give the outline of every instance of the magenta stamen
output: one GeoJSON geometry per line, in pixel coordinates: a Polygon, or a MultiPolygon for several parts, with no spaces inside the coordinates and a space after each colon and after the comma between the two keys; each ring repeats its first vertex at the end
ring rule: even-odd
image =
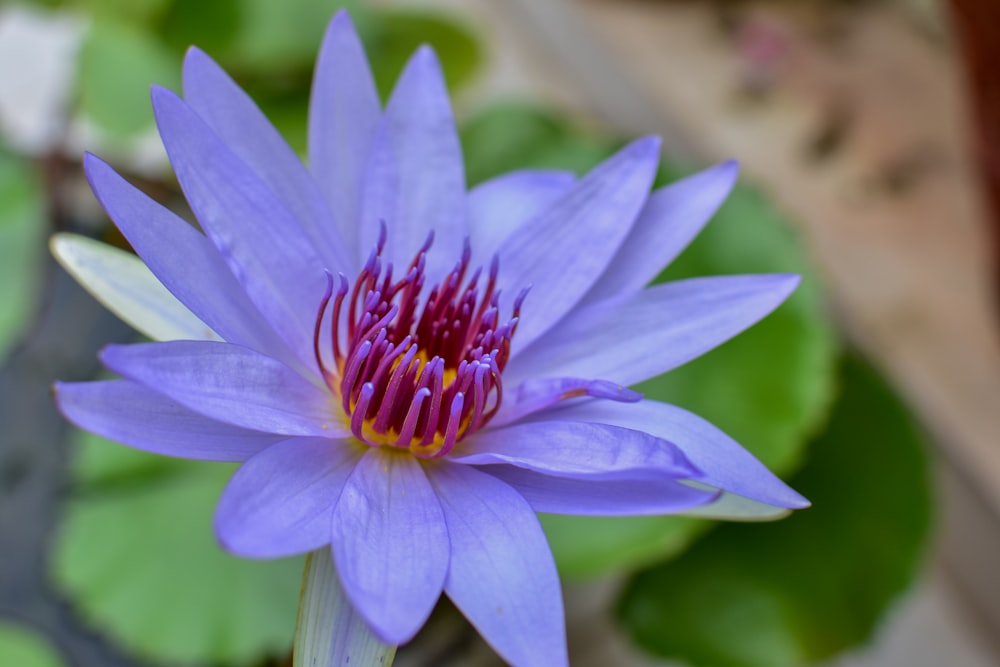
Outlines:
{"type": "MultiPolygon", "coordinates": [[[[431,391],[431,402],[427,422],[434,425],[438,424],[443,394],[443,381],[444,364],[438,357],[438,361],[433,370],[432,381],[429,388],[431,391]]],[[[420,443],[420,447],[427,447],[433,443],[436,432],[436,428],[426,428],[423,433],[420,443]]]]}
{"type": "Polygon", "coordinates": [[[499,326],[498,259],[494,257],[487,271],[470,269],[471,248],[467,239],[460,258],[450,272],[428,290],[423,299],[427,255],[434,237],[430,233],[402,278],[394,282],[392,262],[383,261],[381,254],[388,240],[385,226],[381,225],[377,246],[367,259],[352,287],[341,274],[335,296],[331,276],[321,302],[314,333],[313,350],[326,383],[339,395],[355,436],[373,446],[389,444],[412,449],[419,456],[438,456],[448,452],[462,438],[484,426],[496,412],[502,399],[502,373],[525,292],[518,295],[510,321],[499,326]],[[332,367],[323,360],[319,342],[324,319],[332,299],[332,367]]]}
{"type": "Polygon", "coordinates": [[[411,403],[398,438],[396,442],[397,446],[404,447],[409,447],[415,432],[418,417],[423,403],[431,393],[429,389],[424,388],[416,392],[411,403]]]}
{"type": "Polygon", "coordinates": [[[342,402],[345,412],[351,414],[351,403],[353,391],[355,384],[358,379],[358,371],[370,352],[372,346],[370,341],[364,341],[358,348],[356,352],[352,354],[343,375],[341,383],[342,398],[342,402]]]}
{"type": "Polygon", "coordinates": [[[320,348],[320,337],[324,315],[333,294],[332,283],[332,276],[326,271],[327,284],[318,311],[314,328],[313,345],[314,354],[317,361],[318,367],[324,380],[329,383],[332,377],[325,364],[320,348]]]}
{"type": "Polygon", "coordinates": [[[402,376],[417,351],[415,346],[409,345],[409,336],[401,344],[384,357],[376,372],[376,377],[381,378],[386,374],[391,364],[397,359],[406,354],[395,369],[389,373],[381,404],[375,418],[374,428],[378,432],[384,432],[388,429],[392,406],[399,388],[402,376]]]}
{"type": "Polygon", "coordinates": [[[362,387],[359,395],[357,404],[351,417],[351,428],[354,435],[360,439],[364,438],[363,428],[365,416],[374,393],[374,386],[370,383],[365,383],[362,387]]]}
{"type": "Polygon", "coordinates": [[[435,455],[438,457],[443,456],[450,452],[457,440],[458,427],[461,421],[461,416],[464,405],[464,395],[458,392],[452,402],[447,427],[444,435],[444,439],[440,449],[435,455]]]}

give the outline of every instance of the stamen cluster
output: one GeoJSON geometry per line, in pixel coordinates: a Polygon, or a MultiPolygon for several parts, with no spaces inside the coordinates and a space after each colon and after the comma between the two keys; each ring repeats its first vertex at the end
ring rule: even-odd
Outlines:
{"type": "Polygon", "coordinates": [[[438,457],[447,454],[460,439],[484,426],[495,414],[502,399],[502,372],[509,358],[511,343],[526,290],[515,299],[512,318],[502,325],[499,320],[498,261],[494,256],[482,291],[479,285],[483,272],[480,267],[465,282],[471,254],[468,241],[456,266],[423,297],[426,257],[434,238],[431,233],[402,278],[393,282],[393,264],[381,262],[387,235],[383,226],[380,238],[352,287],[342,274],[335,294],[331,278],[321,303],[314,333],[314,351],[326,383],[340,399],[354,436],[372,446],[390,445],[407,448],[420,457],[438,457]],[[336,372],[331,371],[324,360],[320,342],[323,323],[332,299],[332,355],[336,372]]]}

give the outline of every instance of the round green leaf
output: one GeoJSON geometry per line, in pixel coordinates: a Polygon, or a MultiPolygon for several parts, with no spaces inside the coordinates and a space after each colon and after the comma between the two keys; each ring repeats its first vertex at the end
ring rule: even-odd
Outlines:
{"type": "Polygon", "coordinates": [[[675,561],[638,574],[627,589],[619,606],[622,623],[640,645],[653,653],[708,667],[779,667],[817,662],[869,640],[892,601],[914,580],[927,541],[931,512],[930,483],[925,443],[904,407],[867,365],[850,357],[841,369],[841,393],[826,431],[813,442],[808,461],[791,483],[812,501],[814,507],[772,524],[728,524],[719,527],[675,561]]]}
{"type": "Polygon", "coordinates": [[[66,664],[52,646],[34,633],[20,627],[8,624],[0,624],[0,665],[7,665],[21,667],[62,667],[66,664]]]}
{"type": "Polygon", "coordinates": [[[122,139],[131,137],[153,127],[153,117],[149,97],[150,84],[156,84],[177,90],[180,86],[180,57],[161,43],[157,35],[111,18],[96,19],[85,38],[80,55],[80,74],[81,106],[85,115],[111,135],[122,139]]]}
{"type": "Polygon", "coordinates": [[[4,355],[25,330],[32,315],[37,299],[44,255],[44,238],[47,232],[42,210],[41,189],[30,164],[5,152],[0,148],[0,355],[4,355]]]}
{"type": "Polygon", "coordinates": [[[57,582],[71,595],[83,615],[128,650],[155,661],[190,664],[255,664],[268,655],[285,655],[291,648],[303,560],[251,561],[229,556],[216,544],[212,530],[212,513],[223,486],[234,465],[180,460],[152,456],[82,433],[74,489],[55,552],[54,565],[57,582]]]}
{"type": "MultiPolygon", "coordinates": [[[[238,27],[227,42],[225,51],[215,54],[224,64],[246,74],[268,75],[295,69],[310,71],[327,24],[338,9],[344,7],[352,12],[352,17],[365,11],[360,0],[340,0],[336,2],[321,0],[241,0],[231,9],[239,18],[238,27]]],[[[192,23],[198,20],[199,8],[205,3],[193,3],[184,27],[196,31],[192,23]]]]}
{"type": "Polygon", "coordinates": [[[200,0],[172,0],[158,27],[165,43],[178,52],[182,52],[192,45],[196,45],[203,50],[217,58],[222,58],[233,45],[240,31],[240,27],[243,23],[244,2],[240,0],[214,0],[207,2],[200,0]]]}
{"type": "Polygon", "coordinates": [[[364,26],[363,37],[375,80],[382,97],[386,99],[405,63],[419,46],[426,43],[433,47],[440,60],[449,89],[454,90],[469,82],[478,71],[482,62],[482,51],[474,33],[460,21],[447,14],[407,8],[380,11],[364,26]]]}
{"type": "Polygon", "coordinates": [[[559,116],[533,105],[517,103],[505,103],[488,107],[463,123],[460,130],[468,183],[473,186],[485,180],[516,169],[533,168],[563,169],[581,173],[591,168],[614,151],[622,143],[608,138],[586,134],[559,116]]]}

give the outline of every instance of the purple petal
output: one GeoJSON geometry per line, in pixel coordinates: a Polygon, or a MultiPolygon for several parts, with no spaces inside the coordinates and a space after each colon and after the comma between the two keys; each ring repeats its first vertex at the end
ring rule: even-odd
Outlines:
{"type": "Polygon", "coordinates": [[[347,12],[341,9],[329,25],[317,60],[312,87],[309,116],[309,157],[310,169],[325,195],[341,238],[353,263],[349,276],[360,268],[360,259],[369,249],[359,249],[358,228],[361,187],[370,144],[381,112],[379,99],[362,45],[347,12]]]}
{"type": "Polygon", "coordinates": [[[439,501],[419,462],[408,453],[372,448],[366,452],[347,481],[333,514],[333,556],[350,601],[380,638],[388,643],[399,644],[409,640],[422,626],[439,598],[449,566],[449,539],[439,501]]]}
{"type": "Polygon", "coordinates": [[[655,191],[649,198],[629,235],[602,276],[587,295],[584,302],[591,303],[621,294],[635,292],[644,287],[680,254],[714,214],[732,189],[738,174],[738,163],[730,161],[711,168],[655,191]]]}
{"type": "Polygon", "coordinates": [[[170,91],[154,86],[152,94],[155,115],[162,139],[181,186],[199,221],[250,298],[267,320],[304,363],[313,365],[312,334],[318,306],[326,285],[325,267],[293,216],[247,166],[229,150],[216,133],[186,104],[170,91]]]}
{"type": "Polygon", "coordinates": [[[595,168],[538,217],[514,231],[501,245],[498,252],[504,290],[500,311],[509,312],[514,299],[522,288],[530,286],[531,292],[525,304],[514,345],[522,350],[565,315],[591,287],[604,270],[627,235],[649,193],[659,156],[659,139],[652,137],[634,142],[595,168]]]}
{"type": "Polygon", "coordinates": [[[313,435],[333,438],[350,437],[350,431],[345,420],[335,418],[337,407],[328,392],[313,385],[281,362],[243,347],[225,343],[205,341],[171,341],[160,343],[107,346],[100,356],[108,368],[126,378],[149,386],[198,413],[224,422],[264,432],[288,435],[313,435]]]}
{"type": "Polygon", "coordinates": [[[600,380],[590,380],[575,378],[545,378],[529,380],[522,383],[513,390],[505,393],[498,412],[490,421],[491,427],[496,428],[516,421],[530,414],[553,406],[563,401],[584,397],[600,398],[624,402],[636,402],[642,399],[641,394],[616,383],[600,380]]]}
{"type": "Polygon", "coordinates": [[[761,319],[783,302],[799,283],[799,276],[783,274],[743,275],[691,279],[653,286],[626,300],[612,299],[584,306],[570,315],[545,337],[513,359],[505,372],[505,381],[513,385],[533,377],[600,377],[625,385],[630,385],[660,374],[690,361],[733,337],[761,319]]]}
{"type": "Polygon", "coordinates": [[[466,231],[465,208],[465,181],[462,155],[441,67],[433,51],[425,45],[417,51],[407,64],[396,85],[374,139],[365,181],[360,250],[364,256],[374,247],[382,222],[389,228],[385,255],[397,267],[406,267],[426,241],[430,232],[434,232],[434,244],[427,257],[427,276],[432,284],[459,260],[466,231]]]}
{"type": "Polygon", "coordinates": [[[731,438],[705,420],[678,407],[654,401],[646,400],[635,404],[620,404],[603,401],[594,401],[553,411],[550,418],[587,420],[642,431],[675,444],[702,473],[697,482],[755,501],[780,508],[801,508],[809,505],[808,501],[775,476],[761,463],[731,438]]]}
{"type": "Polygon", "coordinates": [[[502,482],[477,470],[461,466],[439,465],[428,470],[440,499],[451,541],[451,564],[444,591],[504,661],[520,667],[555,667],[568,664],[561,592],[556,568],[544,534],[532,509],[518,493],[502,482]]]}
{"type": "Polygon", "coordinates": [[[601,480],[555,477],[512,466],[487,466],[482,470],[509,484],[529,502],[535,511],[556,514],[599,516],[663,515],[684,512],[710,503],[719,497],[719,491],[698,489],[673,479],[633,479],[601,480]]]}
{"type": "Polygon", "coordinates": [[[222,494],[215,513],[215,527],[217,538],[225,549],[239,556],[251,558],[277,558],[309,552],[329,544],[331,540],[330,522],[334,507],[347,479],[362,454],[356,445],[342,441],[306,437],[287,439],[271,446],[246,461],[232,477],[222,494]]]}
{"type": "Polygon", "coordinates": [[[125,380],[55,384],[55,399],[62,413],[76,425],[103,437],[120,442],[134,448],[158,454],[182,458],[221,461],[244,461],[282,437],[250,430],[213,420],[193,412],[174,401],[140,384],[125,380]]]}
{"type": "Polygon", "coordinates": [[[185,99],[190,106],[225,143],[232,152],[249,166],[298,222],[330,271],[352,272],[355,267],[353,252],[350,257],[340,236],[331,229],[333,221],[325,200],[315,182],[300,159],[248,95],[204,52],[192,46],[184,59],[183,82],[185,99]]]}
{"type": "Polygon", "coordinates": [[[101,204],[143,261],[170,292],[204,322],[227,341],[249,347],[278,358],[289,358],[288,349],[261,316],[210,241],[190,225],[131,185],[102,160],[88,153],[84,160],[86,175],[94,192],[101,204]]]}
{"type": "Polygon", "coordinates": [[[487,265],[504,240],[517,229],[540,214],[571,188],[576,179],[572,173],[552,170],[523,170],[505,174],[487,181],[470,190],[468,194],[468,230],[473,254],[472,267],[487,265]]]}
{"type": "Polygon", "coordinates": [[[479,432],[461,443],[449,458],[454,461],[474,465],[509,464],[538,472],[567,477],[581,477],[593,479],[631,479],[700,478],[699,472],[673,444],[638,430],[581,421],[539,421],[479,432]]]}

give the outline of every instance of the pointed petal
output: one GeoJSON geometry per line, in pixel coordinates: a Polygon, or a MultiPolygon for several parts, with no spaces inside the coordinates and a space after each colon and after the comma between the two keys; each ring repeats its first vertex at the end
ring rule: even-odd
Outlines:
{"type": "Polygon", "coordinates": [[[704,506],[719,497],[720,493],[714,489],[706,490],[695,488],[684,482],[668,479],[631,479],[597,480],[585,478],[555,477],[512,466],[498,465],[483,467],[483,471],[507,483],[526,499],[536,512],[589,516],[627,516],[675,514],[704,506]]]}
{"type": "Polygon", "coordinates": [[[380,103],[363,47],[347,12],[341,9],[329,25],[317,60],[312,87],[309,115],[309,168],[325,196],[341,238],[352,263],[350,276],[358,270],[364,250],[359,249],[360,193],[370,145],[381,113],[380,103]]]}
{"type": "Polygon", "coordinates": [[[348,437],[351,433],[344,420],[334,419],[337,407],[328,393],[307,381],[281,362],[243,347],[220,342],[172,341],[161,343],[107,346],[101,354],[101,359],[109,369],[128,379],[147,385],[198,413],[231,424],[265,432],[289,435],[313,435],[333,438],[348,437]]]}
{"type": "Polygon", "coordinates": [[[73,383],[56,382],[55,399],[62,413],[74,424],[98,435],[144,451],[181,458],[220,461],[243,461],[282,437],[245,429],[208,418],[193,412],[174,401],[140,384],[125,380],[73,383]]]}
{"type": "Polygon", "coordinates": [[[361,254],[366,255],[374,245],[383,221],[388,228],[387,257],[398,267],[407,267],[433,230],[435,242],[427,257],[427,277],[431,285],[458,261],[466,234],[465,185],[463,158],[441,67],[433,51],[425,45],[417,51],[407,64],[396,85],[376,134],[366,174],[362,215],[361,254]]]}
{"type": "Polygon", "coordinates": [[[582,307],[566,318],[557,329],[512,360],[505,372],[505,381],[514,385],[528,378],[552,376],[601,377],[624,385],[630,385],[660,374],[688,362],[740,333],[770,313],[787,298],[799,283],[799,276],[782,274],[743,275],[691,279],[653,286],[624,301],[612,299],[582,307]]]}
{"type": "Polygon", "coordinates": [[[360,457],[359,447],[344,442],[322,438],[303,437],[284,440],[265,449],[246,461],[230,479],[217,505],[214,522],[217,538],[225,549],[239,556],[251,558],[279,558],[313,551],[331,543],[330,524],[333,508],[347,479],[360,457]]]}
{"type": "Polygon", "coordinates": [[[497,414],[490,420],[490,427],[495,428],[512,423],[528,415],[553,406],[563,401],[584,397],[588,397],[627,402],[636,402],[642,399],[642,395],[619,384],[601,380],[590,380],[575,378],[544,378],[525,381],[507,393],[506,391],[497,414]]]}
{"type": "Polygon", "coordinates": [[[468,194],[468,229],[473,255],[470,267],[486,266],[508,236],[523,225],[536,217],[568,191],[576,179],[572,173],[552,170],[523,170],[504,174],[483,183],[470,190],[468,194]]]}
{"type": "MultiPolygon", "coordinates": [[[[561,408],[553,412],[550,418],[588,420],[642,431],[675,444],[702,473],[697,481],[702,484],[773,507],[797,509],[808,506],[808,501],[781,481],[753,456],[731,438],[705,420],[678,407],[654,401],[646,400],[635,404],[620,404],[603,401],[561,408]]],[[[730,504],[734,501],[723,496],[720,500],[730,504]]],[[[743,510],[751,508],[750,504],[744,504],[743,510]]],[[[713,507],[709,505],[702,509],[709,511],[713,507]]]]}
{"type": "Polygon", "coordinates": [[[531,286],[514,343],[517,349],[523,349],[571,310],[602,273],[624,240],[649,194],[659,155],[659,139],[647,138],[632,143],[594,169],[538,217],[514,231],[501,245],[498,252],[504,291],[501,301],[501,312],[510,312],[513,301],[521,289],[531,286]]]}
{"type": "Polygon", "coordinates": [[[185,101],[225,143],[229,149],[259,177],[296,220],[331,272],[350,272],[354,267],[354,256],[349,256],[340,236],[334,232],[331,213],[316,183],[300,159],[248,95],[206,53],[192,46],[185,56],[183,70],[183,85],[185,101]]]}
{"type": "Polygon", "coordinates": [[[160,282],[198,317],[227,341],[247,346],[269,355],[284,359],[289,357],[288,349],[250,301],[211,242],[186,222],[136,189],[99,158],[89,154],[84,159],[86,175],[96,196],[116,225],[160,282]]]}
{"type": "Polygon", "coordinates": [[[200,340],[218,340],[219,336],[196,316],[162,285],[143,262],[134,255],[82,236],[62,233],[54,235],[50,241],[51,252],[63,268],[68,272],[100,302],[124,321],[141,333],[155,340],[195,339],[200,340]]]}
{"type": "Polygon", "coordinates": [[[451,541],[451,564],[444,591],[500,656],[517,667],[555,667],[568,665],[561,591],[555,565],[544,534],[532,509],[516,491],[497,479],[472,468],[454,465],[441,465],[428,469],[440,499],[451,541]]]}
{"type": "Polygon", "coordinates": [[[350,600],[380,638],[388,643],[399,644],[409,640],[425,622],[441,593],[449,563],[449,541],[440,504],[419,462],[407,452],[384,451],[386,448],[369,448],[347,481],[333,514],[333,548],[334,559],[350,600]]]}
{"type": "Polygon", "coordinates": [[[680,254],[716,212],[730,192],[738,176],[738,164],[730,161],[706,170],[655,191],[649,198],[631,232],[606,270],[585,298],[586,304],[622,294],[635,292],[643,288],[680,254]]]}
{"type": "Polygon", "coordinates": [[[216,133],[185,103],[169,91],[154,86],[152,93],[154,112],[163,142],[180,184],[196,216],[251,300],[281,337],[305,364],[313,366],[312,334],[319,302],[326,286],[325,267],[292,215],[249,168],[228,149],[216,133]]]}
{"type": "Polygon", "coordinates": [[[581,421],[541,421],[514,425],[478,433],[461,443],[449,458],[456,462],[473,465],[509,464],[542,473],[568,477],[596,479],[654,479],[699,477],[698,471],[673,444],[638,430],[581,421]]]}

